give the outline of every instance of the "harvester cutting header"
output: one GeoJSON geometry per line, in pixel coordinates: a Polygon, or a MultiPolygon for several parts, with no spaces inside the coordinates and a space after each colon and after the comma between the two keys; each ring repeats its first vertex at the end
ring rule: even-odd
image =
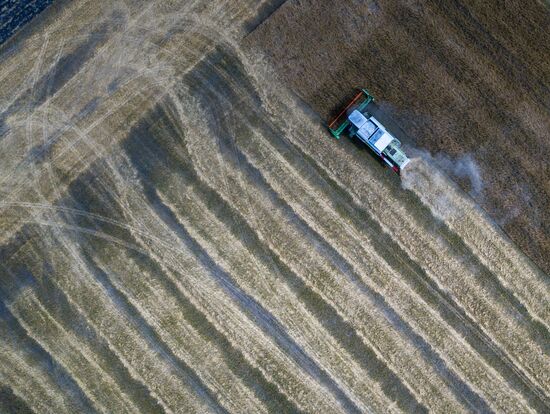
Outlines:
{"type": "Polygon", "coordinates": [[[328,128],[334,137],[338,139],[343,132],[352,137],[356,136],[363,142],[379,157],[398,174],[409,163],[409,159],[401,149],[401,145],[400,141],[390,134],[380,122],[367,111],[367,107],[374,99],[367,90],[362,89],[344,109],[340,113],[337,117],[328,124],[328,128]]]}

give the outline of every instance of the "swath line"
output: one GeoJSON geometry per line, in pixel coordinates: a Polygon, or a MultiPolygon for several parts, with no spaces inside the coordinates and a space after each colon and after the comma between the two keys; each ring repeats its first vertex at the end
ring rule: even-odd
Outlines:
{"type": "Polygon", "coordinates": [[[82,257],[89,271],[102,286],[109,297],[122,312],[131,320],[135,323],[136,328],[140,331],[142,338],[146,340],[151,349],[155,350],[183,375],[190,383],[195,391],[205,400],[214,411],[225,414],[229,414],[219,403],[217,399],[202,382],[202,381],[190,367],[174,355],[170,348],[164,344],[164,343],[134,307],[116,288],[110,281],[108,276],[89,256],[86,252],[82,252],[82,257]]]}
{"type": "Polygon", "coordinates": [[[276,342],[281,348],[286,350],[287,354],[312,377],[316,379],[326,387],[336,398],[345,410],[352,413],[360,413],[359,409],[328,375],[305,353],[285,331],[278,321],[264,309],[261,305],[235,285],[230,276],[214,262],[197,242],[191,237],[187,231],[177,220],[173,213],[160,199],[154,187],[143,181],[145,195],[154,210],[165,224],[177,234],[179,239],[193,252],[204,267],[209,270],[216,280],[232,298],[236,301],[246,314],[250,316],[260,328],[276,342]]]}

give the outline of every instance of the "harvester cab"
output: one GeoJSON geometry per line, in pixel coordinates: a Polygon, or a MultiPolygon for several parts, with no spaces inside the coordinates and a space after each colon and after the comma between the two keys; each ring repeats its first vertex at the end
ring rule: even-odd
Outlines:
{"type": "Polygon", "coordinates": [[[368,112],[367,107],[374,99],[364,88],[353,99],[328,126],[329,130],[335,138],[339,139],[342,133],[346,133],[350,137],[356,136],[364,143],[391,168],[398,174],[410,161],[402,150],[400,141],[390,134],[380,122],[368,112]]]}

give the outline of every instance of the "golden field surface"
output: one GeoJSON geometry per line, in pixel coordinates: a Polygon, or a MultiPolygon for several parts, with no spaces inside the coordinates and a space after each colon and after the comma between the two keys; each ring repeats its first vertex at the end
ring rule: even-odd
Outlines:
{"type": "Polygon", "coordinates": [[[333,140],[323,126],[324,115],[272,62],[260,36],[293,3],[246,1],[105,1],[77,0],[52,6],[32,29],[23,30],[0,50],[0,412],[71,413],[164,413],[215,412],[228,413],[547,412],[550,408],[550,296],[548,276],[531,261],[457,183],[423,156],[415,157],[399,178],[349,139],[333,140]]]}

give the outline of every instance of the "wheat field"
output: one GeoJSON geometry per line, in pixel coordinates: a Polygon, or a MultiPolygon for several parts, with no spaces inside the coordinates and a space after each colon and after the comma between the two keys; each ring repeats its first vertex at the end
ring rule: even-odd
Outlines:
{"type": "Polygon", "coordinates": [[[4,411],[47,413],[101,412],[344,413],[375,412],[546,412],[550,409],[549,280],[448,177],[421,158],[414,158],[401,180],[348,140],[331,140],[320,119],[282,84],[259,51],[240,45],[255,17],[265,4],[253,1],[203,1],[104,2],[72,1],[45,21],[45,30],[22,37],[18,48],[3,50],[0,71],[0,408],[4,411]]]}

